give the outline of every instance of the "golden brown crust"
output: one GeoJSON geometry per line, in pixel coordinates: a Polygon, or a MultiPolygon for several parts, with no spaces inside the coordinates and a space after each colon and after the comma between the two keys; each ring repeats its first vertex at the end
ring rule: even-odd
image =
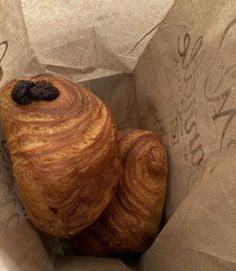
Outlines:
{"type": "Polygon", "coordinates": [[[2,124],[13,165],[13,169],[23,202],[34,225],[47,233],[59,236],[68,237],[77,233],[95,221],[110,201],[116,189],[120,173],[120,165],[117,153],[116,128],[109,111],[100,99],[87,90],[67,80],[51,75],[39,75],[23,79],[37,81],[44,80],[48,81],[60,91],[60,96],[55,100],[50,102],[44,101],[36,101],[29,105],[18,105],[11,99],[10,94],[13,87],[17,80],[11,81],[1,91],[0,99],[2,124]]]}
{"type": "Polygon", "coordinates": [[[123,166],[123,174],[116,193],[111,202],[96,222],[87,229],[80,233],[73,241],[77,253],[84,255],[101,256],[108,256],[109,254],[118,255],[127,252],[143,252],[149,248],[155,239],[158,233],[164,204],[166,185],[167,169],[166,152],[158,137],[151,132],[142,130],[129,130],[124,132],[119,133],[119,151],[123,166]]]}

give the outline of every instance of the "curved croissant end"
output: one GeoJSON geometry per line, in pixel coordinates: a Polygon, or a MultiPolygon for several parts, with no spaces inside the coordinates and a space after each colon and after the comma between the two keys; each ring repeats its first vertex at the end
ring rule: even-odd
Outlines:
{"type": "Polygon", "coordinates": [[[166,152],[158,137],[151,132],[142,130],[129,130],[119,133],[119,150],[123,168],[123,175],[116,193],[111,202],[96,222],[77,236],[73,241],[76,250],[79,254],[97,256],[119,255],[125,252],[143,252],[151,246],[158,234],[164,203],[166,186],[167,168],[166,152]]]}

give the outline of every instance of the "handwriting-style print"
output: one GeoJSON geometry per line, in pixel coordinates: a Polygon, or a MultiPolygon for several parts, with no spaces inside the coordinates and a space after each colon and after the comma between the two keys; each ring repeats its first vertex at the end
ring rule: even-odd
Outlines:
{"type": "MultiPolygon", "coordinates": [[[[0,42],[0,52],[2,52],[2,54],[0,56],[0,65],[2,61],[6,54],[8,47],[8,43],[5,39],[5,41],[0,42]],[[3,53],[2,51],[3,48],[3,53]]],[[[1,66],[0,67],[0,82],[3,76],[3,70],[1,66]]]]}
{"type": "MultiPolygon", "coordinates": [[[[221,135],[220,144],[220,150],[222,150],[226,139],[226,135],[228,131],[232,125],[236,115],[236,105],[233,107],[231,107],[226,103],[230,101],[234,90],[236,86],[235,76],[236,72],[236,64],[233,64],[226,67],[222,75],[218,78],[214,77],[215,69],[207,76],[205,81],[204,88],[204,92],[205,98],[208,103],[218,103],[219,105],[217,111],[213,116],[213,120],[216,121],[219,119],[223,119],[225,120],[221,135]],[[227,87],[224,87],[226,83],[227,87]]],[[[220,42],[215,55],[213,65],[214,68],[222,68],[220,64],[220,57],[223,46],[229,34],[234,26],[236,26],[236,19],[233,19],[227,26],[224,31],[221,37],[220,42]]],[[[230,138],[226,143],[227,147],[231,147],[232,145],[236,145],[236,138],[230,138]]]]}
{"type": "Polygon", "coordinates": [[[181,59],[181,66],[183,73],[183,83],[182,81],[184,91],[182,100],[181,104],[182,108],[182,119],[183,123],[184,131],[190,138],[188,143],[191,159],[191,163],[194,168],[200,165],[204,158],[204,153],[203,146],[200,140],[200,134],[194,114],[194,110],[196,102],[194,94],[196,85],[195,73],[198,70],[203,58],[205,52],[202,49],[203,41],[203,37],[199,36],[195,41],[191,42],[191,37],[189,33],[186,33],[182,36],[181,34],[178,38],[178,54],[181,59]]]}

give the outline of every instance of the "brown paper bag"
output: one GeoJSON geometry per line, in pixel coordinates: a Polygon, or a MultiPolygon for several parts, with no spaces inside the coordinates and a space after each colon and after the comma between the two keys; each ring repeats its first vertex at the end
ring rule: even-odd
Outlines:
{"type": "Polygon", "coordinates": [[[135,70],[135,79],[141,125],[146,128],[155,130],[160,133],[168,149],[170,170],[169,187],[167,202],[167,217],[170,217],[194,185],[200,178],[202,171],[201,166],[206,162],[213,152],[219,152],[225,149],[235,148],[236,144],[235,134],[236,96],[234,89],[236,68],[234,64],[234,42],[236,38],[234,15],[234,1],[199,1],[176,1],[172,9],[160,25],[158,31],[152,39],[141,57],[135,70]]]}
{"type": "MultiPolygon", "coordinates": [[[[195,1],[177,0],[164,20],[159,23],[173,1],[158,1],[154,0],[140,1],[87,1],[15,0],[11,1],[0,0],[0,32],[0,86],[15,77],[35,73],[53,73],[61,75],[90,88],[105,101],[112,111],[120,128],[139,127],[150,129],[159,133],[168,150],[169,164],[169,177],[165,217],[167,223],[153,246],[142,258],[133,269],[143,271],[188,270],[236,270],[236,264],[235,177],[235,121],[236,109],[234,50],[236,38],[234,13],[236,6],[233,0],[195,1]]],[[[28,221],[16,196],[2,137],[3,144],[2,151],[0,183],[0,264],[10,270],[49,270],[53,267],[37,233],[28,221]]],[[[120,260],[94,259],[79,257],[72,258],[60,257],[56,262],[56,270],[124,270],[129,269],[120,260]]]]}
{"type": "Polygon", "coordinates": [[[154,130],[160,133],[167,147],[169,159],[169,175],[166,208],[166,220],[169,220],[153,247],[144,255],[141,264],[143,270],[187,270],[236,270],[236,209],[235,156],[231,152],[236,153],[236,101],[235,80],[236,70],[235,61],[236,25],[235,15],[236,5],[235,1],[210,1],[198,0],[194,1],[178,0],[163,21],[141,57],[135,70],[135,79],[140,120],[141,125],[145,128],[154,130]],[[214,156],[218,156],[212,166],[205,166],[214,156]]]}
{"type": "Polygon", "coordinates": [[[207,163],[203,176],[200,181],[192,190],[184,201],[180,206],[167,224],[150,250],[144,255],[140,264],[144,270],[153,270],[154,264],[160,268],[157,270],[182,270],[191,270],[195,271],[204,270],[235,270],[236,264],[236,252],[235,230],[236,222],[235,215],[236,211],[235,196],[236,156],[236,155],[229,152],[217,154],[207,163]]]}

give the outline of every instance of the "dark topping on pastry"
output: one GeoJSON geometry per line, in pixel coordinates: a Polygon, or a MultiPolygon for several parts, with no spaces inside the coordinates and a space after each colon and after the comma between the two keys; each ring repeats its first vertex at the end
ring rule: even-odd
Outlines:
{"type": "Polygon", "coordinates": [[[19,80],[15,85],[11,93],[11,96],[14,101],[19,104],[30,104],[32,101],[33,100],[29,97],[27,95],[28,90],[33,86],[34,86],[34,82],[30,81],[23,80],[19,80]]]}
{"type": "Polygon", "coordinates": [[[15,85],[12,90],[11,96],[14,101],[19,104],[29,104],[34,100],[40,100],[51,101],[57,98],[60,94],[59,90],[55,87],[49,82],[45,81],[40,81],[36,82],[25,80],[19,80],[15,85]]]}

